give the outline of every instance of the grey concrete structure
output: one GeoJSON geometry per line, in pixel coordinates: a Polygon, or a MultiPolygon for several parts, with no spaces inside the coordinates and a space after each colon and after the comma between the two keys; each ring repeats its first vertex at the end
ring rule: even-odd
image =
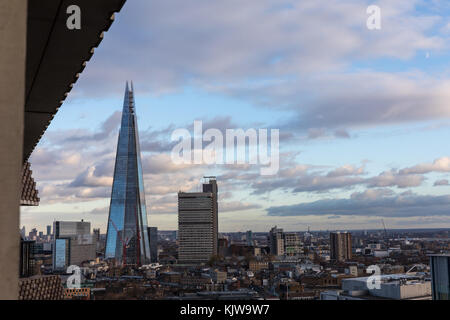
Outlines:
{"type": "MultiPolygon", "coordinates": [[[[81,266],[83,262],[94,260],[96,257],[96,247],[97,245],[95,237],[91,234],[91,223],[83,221],[55,221],[53,226],[55,239],[54,242],[54,249],[56,246],[56,242],[60,239],[66,239],[70,240],[67,245],[68,257],[66,266],[73,265],[81,266]]],[[[55,268],[55,257],[53,257],[54,263],[54,270],[55,268]]]]}
{"type": "Polygon", "coordinates": [[[121,9],[125,0],[73,0],[69,1],[29,1],[27,46],[26,81],[25,102],[24,159],[28,159],[43,134],[87,64],[93,55],[95,49],[103,39],[104,34],[110,27],[114,19],[114,13],[121,9]],[[70,5],[77,5],[81,11],[81,28],[77,30],[69,30],[66,25],[69,15],[65,12],[70,5]]]}
{"type": "Polygon", "coordinates": [[[114,19],[114,13],[120,11],[126,0],[49,0],[45,1],[9,0],[0,0],[0,92],[0,110],[1,116],[0,137],[0,287],[0,299],[18,299],[19,252],[20,242],[19,231],[21,183],[20,179],[24,163],[29,157],[56,113],[93,54],[103,37],[103,32],[108,30],[114,19]],[[82,11],[81,30],[68,30],[66,23],[68,16],[66,10],[71,5],[77,5],[82,11]]]}
{"type": "Polygon", "coordinates": [[[26,37],[27,15],[27,0],[10,1],[6,0],[0,0],[0,62],[0,111],[2,124],[0,128],[0,181],[1,185],[0,198],[0,299],[18,299],[19,258],[20,248],[19,225],[20,212],[19,210],[21,183],[19,179],[22,171],[22,152],[24,105],[25,73],[26,37]]]}
{"type": "Polygon", "coordinates": [[[198,264],[208,262],[213,256],[217,255],[218,223],[217,183],[215,179],[210,178],[208,183],[203,184],[203,192],[192,193],[178,192],[178,213],[179,249],[178,258],[180,263],[185,264],[198,264]]]}

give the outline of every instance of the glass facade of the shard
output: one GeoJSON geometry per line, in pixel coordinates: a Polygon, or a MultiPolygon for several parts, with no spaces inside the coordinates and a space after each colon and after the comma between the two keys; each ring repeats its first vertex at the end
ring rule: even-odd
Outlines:
{"type": "Polygon", "coordinates": [[[114,258],[117,263],[124,265],[142,265],[150,262],[150,251],[147,224],[147,217],[142,167],[141,163],[139,141],[134,99],[133,88],[130,90],[127,83],[125,94],[121,125],[118,142],[110,206],[105,254],[106,259],[114,258]]]}

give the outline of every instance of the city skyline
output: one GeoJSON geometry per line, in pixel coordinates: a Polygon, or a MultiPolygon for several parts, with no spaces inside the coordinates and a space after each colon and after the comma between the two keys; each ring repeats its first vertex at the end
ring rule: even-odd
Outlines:
{"type": "Polygon", "coordinates": [[[141,108],[139,122],[150,225],[167,230],[177,229],[176,198],[178,190],[195,191],[200,185],[200,176],[216,175],[223,191],[219,200],[219,231],[266,231],[275,224],[288,231],[306,230],[309,225],[314,230],[378,229],[383,218],[389,228],[450,227],[450,159],[442,143],[449,134],[449,74],[447,66],[449,29],[445,18],[450,15],[448,4],[438,0],[426,8],[423,1],[381,1],[383,16],[382,29],[376,32],[365,29],[367,1],[346,1],[342,4],[279,4],[275,1],[258,4],[244,4],[240,14],[235,13],[236,3],[208,3],[202,12],[194,3],[179,3],[183,14],[175,12],[166,3],[138,1],[127,3],[96,53],[31,157],[31,163],[41,200],[40,208],[22,208],[22,225],[41,228],[55,220],[90,220],[93,226],[106,230],[109,194],[112,186],[116,134],[120,120],[119,99],[124,78],[134,78],[141,108]],[[271,177],[259,177],[257,166],[226,166],[174,165],[170,162],[171,134],[177,127],[190,129],[194,120],[203,120],[205,128],[280,128],[280,173],[271,177]],[[126,46],[132,58],[125,62],[115,48],[126,46]],[[223,13],[221,21],[212,21],[206,13],[217,10],[223,13]],[[261,26],[254,21],[266,21],[266,37],[261,40],[261,26]],[[307,37],[301,32],[306,28],[317,31],[307,37]],[[201,33],[205,25],[217,26],[205,34],[201,33]],[[236,48],[234,54],[217,48],[236,48]],[[328,16],[338,17],[335,22],[322,18],[328,16]]]}
{"type": "Polygon", "coordinates": [[[191,316],[217,318],[245,316],[271,318],[287,307],[308,306],[310,301],[423,301],[450,300],[450,155],[446,145],[450,132],[450,5],[448,0],[223,0],[201,2],[194,0],[147,0],[45,1],[16,0],[0,5],[0,34],[5,44],[0,53],[2,126],[0,165],[3,187],[1,194],[0,299],[13,300],[143,301],[162,309],[167,317],[191,316]]]}

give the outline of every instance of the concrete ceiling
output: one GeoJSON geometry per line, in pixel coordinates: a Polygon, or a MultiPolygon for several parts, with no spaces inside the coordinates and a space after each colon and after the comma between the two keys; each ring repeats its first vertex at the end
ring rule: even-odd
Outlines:
{"type": "Polygon", "coordinates": [[[114,19],[114,13],[120,11],[126,0],[29,0],[28,9],[26,79],[24,146],[23,153],[24,162],[28,159],[37,144],[56,113],[68,94],[94,52],[94,48],[99,45],[103,37],[102,33],[108,30],[114,19]],[[65,12],[70,5],[78,5],[81,10],[81,30],[69,30],[65,24],[70,15],[65,12]]]}

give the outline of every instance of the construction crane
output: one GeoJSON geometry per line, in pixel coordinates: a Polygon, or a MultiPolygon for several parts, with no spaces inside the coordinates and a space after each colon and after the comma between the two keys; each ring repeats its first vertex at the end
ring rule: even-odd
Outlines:
{"type": "Polygon", "coordinates": [[[382,222],[385,236],[387,239],[387,231],[385,225],[384,219],[382,219],[382,222]]]}
{"type": "Polygon", "coordinates": [[[140,260],[140,239],[139,218],[137,214],[136,205],[134,205],[135,216],[136,222],[136,251],[135,249],[136,257],[136,262],[137,266],[139,266],[141,265],[140,260]]]}
{"type": "MultiPolygon", "coordinates": [[[[134,207],[136,222],[136,231],[138,232],[132,232],[135,236],[136,246],[135,250],[136,254],[136,262],[139,267],[140,263],[140,241],[141,239],[140,234],[138,217],[136,207],[135,205],[134,207]]],[[[123,233],[121,233],[122,249],[123,250],[122,255],[122,264],[123,266],[127,265],[127,259],[126,261],[127,254],[127,250],[130,246],[130,242],[133,237],[129,238],[125,238],[123,233]]],[[[113,226],[117,233],[119,235],[119,231],[113,220],[110,220],[113,226]]]]}
{"type": "Polygon", "coordinates": [[[389,246],[389,240],[385,224],[384,219],[382,219],[382,223],[384,231],[384,236],[387,246],[389,246]]]}
{"type": "MultiPolygon", "coordinates": [[[[128,246],[129,240],[128,238],[124,239],[124,237],[123,233],[120,233],[121,237],[122,247],[123,252],[122,253],[122,265],[124,266],[126,263],[126,250],[128,246]]],[[[119,231],[117,227],[112,219],[110,219],[110,220],[112,224],[117,233],[117,235],[119,235],[119,231]]]]}
{"type": "Polygon", "coordinates": [[[415,274],[417,276],[424,277],[425,275],[425,273],[423,271],[427,266],[423,264],[415,264],[405,273],[408,274],[415,274]],[[412,271],[415,269],[415,272],[412,271]]]}

